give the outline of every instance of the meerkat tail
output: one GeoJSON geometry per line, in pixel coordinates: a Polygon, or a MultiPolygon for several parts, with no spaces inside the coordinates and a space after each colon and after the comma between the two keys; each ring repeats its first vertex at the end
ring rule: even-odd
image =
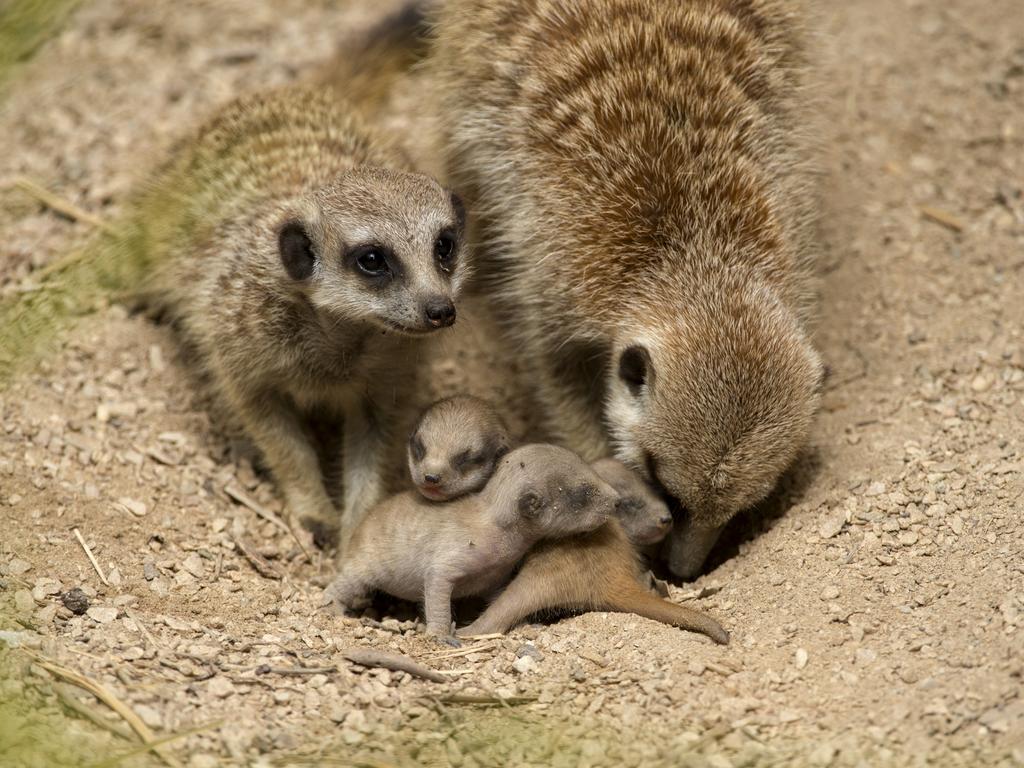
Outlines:
{"type": "Polygon", "coordinates": [[[706,635],[718,644],[727,645],[730,639],[729,633],[714,619],[698,610],[683,607],[659,598],[639,588],[620,598],[610,600],[605,609],[614,611],[631,613],[680,628],[706,635]]]}
{"type": "Polygon", "coordinates": [[[376,114],[386,107],[394,84],[425,58],[429,48],[426,33],[426,16],[430,4],[421,0],[410,0],[395,12],[374,26],[356,47],[339,50],[315,77],[317,82],[340,93],[349,101],[356,104],[368,115],[376,114]]]}

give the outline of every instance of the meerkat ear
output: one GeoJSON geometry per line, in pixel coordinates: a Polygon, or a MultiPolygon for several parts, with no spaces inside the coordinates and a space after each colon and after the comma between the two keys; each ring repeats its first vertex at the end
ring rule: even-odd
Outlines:
{"type": "Polygon", "coordinates": [[[519,496],[517,504],[518,511],[520,515],[526,518],[531,519],[538,517],[544,506],[543,500],[536,492],[530,491],[526,491],[519,496]]]}
{"type": "Polygon", "coordinates": [[[286,271],[291,278],[297,280],[304,280],[310,277],[314,270],[316,259],[311,240],[302,223],[297,221],[289,221],[282,226],[279,232],[278,241],[280,257],[286,271]]]}
{"type": "Polygon", "coordinates": [[[449,191],[450,201],[455,213],[457,226],[460,232],[464,230],[466,221],[466,210],[462,199],[458,194],[453,191],[449,191]]]}
{"type": "Polygon", "coordinates": [[[649,354],[646,348],[640,345],[631,345],[624,350],[619,358],[618,374],[634,396],[638,396],[644,386],[649,386],[654,374],[649,354]]]}

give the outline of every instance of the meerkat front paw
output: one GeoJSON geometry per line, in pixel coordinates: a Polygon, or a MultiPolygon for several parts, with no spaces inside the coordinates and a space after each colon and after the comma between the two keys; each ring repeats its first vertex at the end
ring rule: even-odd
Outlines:
{"type": "Polygon", "coordinates": [[[336,520],[331,520],[319,515],[299,516],[299,521],[303,528],[311,534],[314,544],[321,550],[335,549],[338,545],[340,540],[340,522],[336,520]]]}

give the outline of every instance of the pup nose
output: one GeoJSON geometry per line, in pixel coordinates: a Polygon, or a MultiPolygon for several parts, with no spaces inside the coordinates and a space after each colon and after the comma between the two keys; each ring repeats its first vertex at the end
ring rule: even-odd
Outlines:
{"type": "Polygon", "coordinates": [[[660,518],[659,523],[664,526],[669,525],[673,522],[673,518],[670,513],[660,518]]]}
{"type": "Polygon", "coordinates": [[[456,310],[453,302],[449,299],[438,298],[428,301],[425,306],[425,316],[428,324],[434,328],[438,328],[450,326],[455,322],[456,314],[456,310]]]}
{"type": "Polygon", "coordinates": [[[624,512],[627,502],[627,498],[619,496],[621,497],[617,498],[614,504],[614,509],[616,514],[620,514],[624,512]]]}
{"type": "Polygon", "coordinates": [[[441,480],[440,475],[436,474],[425,474],[424,477],[424,483],[428,485],[435,486],[440,484],[441,480]]]}

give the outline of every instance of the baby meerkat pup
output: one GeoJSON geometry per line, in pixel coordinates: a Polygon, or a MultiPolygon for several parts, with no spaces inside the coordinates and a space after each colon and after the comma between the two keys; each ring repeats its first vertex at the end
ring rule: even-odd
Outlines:
{"type": "Polygon", "coordinates": [[[458,395],[434,403],[422,415],[413,430],[408,445],[408,464],[413,483],[423,496],[434,501],[446,501],[478,490],[484,486],[493,473],[498,460],[510,449],[511,441],[506,425],[492,405],[483,399],[469,395],[458,395]]]}
{"type": "Polygon", "coordinates": [[[322,477],[316,449],[307,429],[310,413],[326,413],[343,418],[344,527],[352,528],[381,495],[381,458],[388,439],[386,430],[411,369],[408,362],[416,338],[453,324],[456,299],[466,271],[462,252],[463,210],[458,198],[429,177],[408,170],[400,154],[372,132],[335,96],[315,90],[291,88],[242,98],[223,109],[183,145],[150,193],[140,201],[133,244],[152,264],[142,297],[177,321],[210,378],[216,393],[260,449],[292,512],[316,529],[335,530],[339,521],[322,477]]]}
{"type": "Polygon", "coordinates": [[[343,610],[358,608],[375,589],[402,599],[424,602],[428,633],[445,638],[451,637],[451,598],[488,594],[507,581],[522,556],[538,541],[559,538],[593,530],[609,519],[619,502],[619,495],[573,452],[552,445],[536,444],[520,447],[504,455],[483,490],[444,504],[436,504],[411,491],[393,496],[374,507],[353,532],[345,547],[346,555],[338,575],[326,592],[343,610]]]}
{"type": "Polygon", "coordinates": [[[440,90],[430,101],[440,107],[452,180],[471,195],[470,207],[481,214],[482,278],[502,317],[510,341],[534,367],[532,379],[552,439],[593,460],[610,452],[666,490],[677,514],[668,565],[680,577],[696,576],[727,520],[763,499],[806,444],[819,403],[823,369],[808,330],[814,304],[813,185],[804,138],[808,111],[802,101],[807,61],[800,25],[804,15],[800,0],[591,0],[450,0],[436,5],[429,74],[440,90]]]}
{"type": "Polygon", "coordinates": [[[604,458],[590,464],[596,473],[619,493],[624,498],[617,511],[616,517],[627,537],[640,552],[648,556],[653,556],[659,543],[671,532],[673,518],[669,507],[638,474],[616,459],[604,458]]]}

